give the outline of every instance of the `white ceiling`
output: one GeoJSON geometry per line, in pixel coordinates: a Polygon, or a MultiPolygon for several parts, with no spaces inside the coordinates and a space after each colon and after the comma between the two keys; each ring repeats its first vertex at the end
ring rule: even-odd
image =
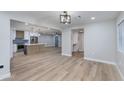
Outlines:
{"type": "Polygon", "coordinates": [[[61,31],[57,30],[53,28],[46,27],[32,24],[19,21],[13,20],[11,20],[10,23],[11,28],[15,29],[16,30],[25,31],[38,32],[44,34],[57,34],[55,33],[61,34],[61,31]]]}
{"type": "Polygon", "coordinates": [[[71,11],[67,12],[71,15],[71,21],[72,23],[68,25],[64,24],[61,24],[60,21],[59,17],[62,12],[63,11],[17,11],[19,12],[15,11],[14,13],[23,14],[27,15],[36,19],[40,25],[46,25],[63,29],[64,28],[69,27],[67,26],[71,27],[75,27],[82,26],[82,25],[87,23],[96,22],[108,20],[115,19],[118,15],[121,12],[113,11],[71,11]],[[93,20],[89,19],[92,17],[94,17],[97,19],[93,20]],[[80,16],[81,16],[81,18],[77,17],[80,16]]]}

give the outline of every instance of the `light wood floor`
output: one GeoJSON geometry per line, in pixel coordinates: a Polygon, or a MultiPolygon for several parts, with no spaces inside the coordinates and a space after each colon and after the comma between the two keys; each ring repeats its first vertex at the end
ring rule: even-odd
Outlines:
{"type": "Polygon", "coordinates": [[[58,81],[60,80],[69,81],[67,80],[71,81],[75,80],[76,81],[82,81],[89,80],[87,81],[95,80],[99,81],[100,80],[104,81],[109,80],[121,80],[120,76],[115,66],[113,65],[100,63],[96,62],[88,61],[84,60],[83,57],[79,57],[75,56],[71,57],[61,56],[60,49],[53,48],[49,48],[46,52],[38,54],[27,56],[25,56],[22,54],[21,53],[17,55],[17,53],[11,63],[11,72],[12,76],[10,80],[31,80],[29,81],[35,80],[39,80],[45,81],[43,80],[54,81],[58,81]]]}

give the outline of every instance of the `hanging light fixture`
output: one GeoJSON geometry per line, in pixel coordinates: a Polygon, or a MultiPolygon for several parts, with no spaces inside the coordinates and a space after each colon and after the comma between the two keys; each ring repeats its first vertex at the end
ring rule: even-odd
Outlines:
{"type": "Polygon", "coordinates": [[[60,23],[67,24],[71,24],[71,17],[72,16],[68,15],[67,11],[64,11],[60,16],[60,23]]]}

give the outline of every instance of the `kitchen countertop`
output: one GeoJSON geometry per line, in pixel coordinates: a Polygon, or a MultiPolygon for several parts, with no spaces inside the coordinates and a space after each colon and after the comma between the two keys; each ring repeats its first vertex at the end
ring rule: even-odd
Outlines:
{"type": "Polygon", "coordinates": [[[42,43],[37,43],[35,44],[24,44],[28,46],[37,45],[46,45],[42,43]]]}

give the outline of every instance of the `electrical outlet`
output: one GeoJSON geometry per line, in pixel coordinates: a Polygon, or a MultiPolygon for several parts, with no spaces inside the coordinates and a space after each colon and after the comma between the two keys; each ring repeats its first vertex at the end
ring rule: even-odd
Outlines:
{"type": "Polygon", "coordinates": [[[4,66],[2,65],[0,65],[0,69],[4,68],[4,66]]]}

